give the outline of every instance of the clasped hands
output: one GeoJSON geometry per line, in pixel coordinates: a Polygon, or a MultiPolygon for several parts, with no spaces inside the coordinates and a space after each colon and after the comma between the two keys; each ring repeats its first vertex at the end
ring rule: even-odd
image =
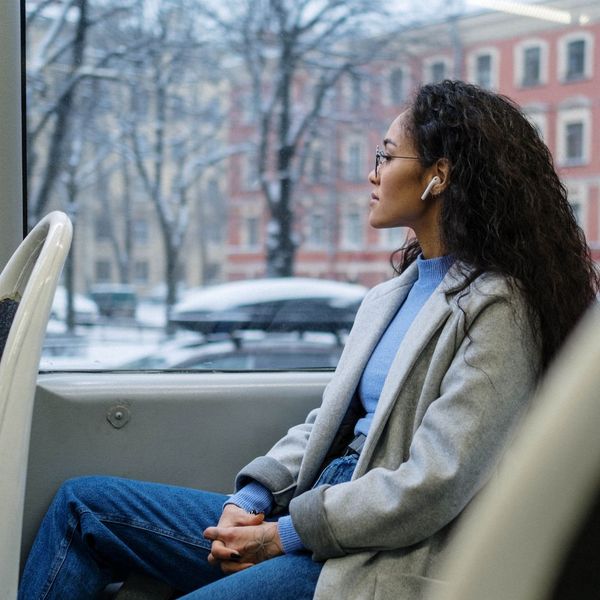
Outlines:
{"type": "Polygon", "coordinates": [[[239,571],[284,553],[281,543],[276,522],[264,522],[264,514],[251,514],[233,504],[227,504],[217,525],[206,529],[203,534],[205,538],[213,541],[208,559],[209,563],[214,565],[220,564],[222,571],[227,574],[239,571]]]}

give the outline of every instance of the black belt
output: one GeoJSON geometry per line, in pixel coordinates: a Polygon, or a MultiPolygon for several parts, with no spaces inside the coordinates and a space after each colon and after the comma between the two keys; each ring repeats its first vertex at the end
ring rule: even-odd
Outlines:
{"type": "Polygon", "coordinates": [[[352,442],[347,446],[346,455],[354,453],[352,454],[360,455],[367,439],[365,435],[361,433],[361,434],[356,435],[352,442]]]}

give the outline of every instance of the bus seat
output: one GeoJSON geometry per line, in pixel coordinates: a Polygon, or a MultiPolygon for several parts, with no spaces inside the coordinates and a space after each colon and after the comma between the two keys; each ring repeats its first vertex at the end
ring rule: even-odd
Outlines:
{"type": "Polygon", "coordinates": [[[72,224],[66,214],[56,211],[47,215],[36,225],[19,246],[0,275],[0,314],[1,328],[6,337],[2,342],[3,350],[0,360],[0,580],[2,584],[2,597],[11,600],[17,597],[22,520],[32,408],[41,351],[53,298],[61,271],[70,247],[72,236],[72,224]]]}
{"type": "Polygon", "coordinates": [[[592,564],[597,571],[599,548],[591,538],[598,539],[598,494],[600,479],[600,368],[600,309],[594,307],[583,319],[542,382],[531,409],[508,452],[497,476],[480,495],[458,526],[457,531],[447,550],[441,576],[450,584],[428,595],[428,600],[533,600],[567,598],[586,600],[597,597],[598,587],[589,594],[590,584],[580,585],[572,580],[586,574],[592,564]],[[580,590],[576,595],[563,595],[566,588],[580,590]],[[581,560],[589,562],[589,566],[573,564],[581,560]]]}

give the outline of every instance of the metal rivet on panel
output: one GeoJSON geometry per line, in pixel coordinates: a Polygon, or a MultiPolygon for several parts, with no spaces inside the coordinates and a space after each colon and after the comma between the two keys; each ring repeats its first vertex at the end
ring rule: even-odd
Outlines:
{"type": "Polygon", "coordinates": [[[115,405],[110,408],[107,413],[107,420],[114,428],[119,429],[124,427],[129,421],[131,416],[130,411],[128,406],[123,405],[119,404],[120,405],[115,405]]]}

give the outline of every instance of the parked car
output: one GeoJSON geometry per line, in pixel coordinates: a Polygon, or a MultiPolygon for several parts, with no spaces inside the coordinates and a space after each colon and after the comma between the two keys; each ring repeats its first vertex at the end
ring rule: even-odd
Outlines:
{"type": "MultiPolygon", "coordinates": [[[[81,325],[93,325],[98,321],[99,311],[97,304],[93,300],[86,296],[78,293],[74,293],[73,298],[74,313],[75,323],[81,325]]],[[[51,310],[50,319],[65,323],[67,314],[67,289],[63,286],[59,286],[56,291],[53,301],[51,310]]]]}
{"type": "Polygon", "coordinates": [[[134,318],[136,312],[137,300],[135,291],[132,286],[124,284],[95,284],[90,290],[90,295],[97,305],[102,316],[111,317],[119,317],[134,318]]]}
{"type": "Polygon", "coordinates": [[[316,331],[337,332],[350,329],[359,305],[368,289],[360,285],[328,280],[296,277],[284,278],[259,279],[234,282],[188,291],[181,302],[174,307],[170,320],[178,326],[205,334],[228,333],[239,330],[253,329],[272,332],[277,331],[316,331]]]}
{"type": "Polygon", "coordinates": [[[266,334],[255,336],[246,336],[213,342],[189,341],[175,341],[162,346],[159,350],[126,363],[118,368],[139,370],[166,369],[233,370],[235,371],[334,368],[337,364],[343,347],[333,334],[310,334],[302,335],[293,334],[266,334]]]}

